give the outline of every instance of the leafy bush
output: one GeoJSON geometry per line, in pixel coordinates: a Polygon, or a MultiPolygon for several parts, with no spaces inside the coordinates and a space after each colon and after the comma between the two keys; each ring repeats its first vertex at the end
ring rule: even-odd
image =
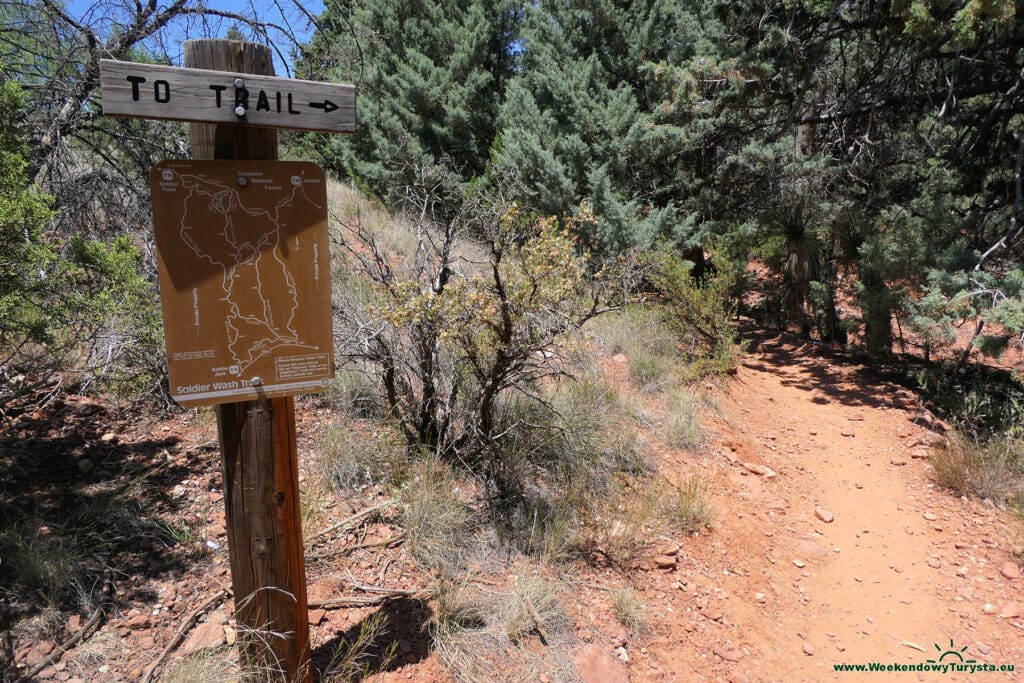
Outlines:
{"type": "Polygon", "coordinates": [[[432,189],[408,188],[409,196],[418,197],[416,219],[394,221],[390,230],[375,231],[363,224],[359,213],[339,218],[343,226],[339,239],[353,273],[341,277],[362,281],[362,295],[339,301],[336,320],[350,358],[369,365],[381,379],[381,396],[411,446],[423,445],[448,458],[458,452],[460,461],[486,476],[488,447],[502,432],[497,411],[505,395],[565,372],[566,364],[579,350],[579,325],[621,302],[623,269],[595,269],[577,249],[571,236],[572,220],[564,226],[551,219],[527,220],[514,206],[497,202],[478,192],[461,202],[459,212],[431,221],[432,189]],[[411,253],[397,254],[386,249],[380,235],[402,228],[410,230],[418,245],[411,253]]]}
{"type": "Polygon", "coordinates": [[[127,236],[119,236],[108,244],[76,236],[57,248],[61,241],[46,232],[52,216],[50,198],[27,186],[25,147],[16,124],[22,104],[19,87],[11,82],[0,82],[0,185],[0,366],[0,407],[11,398],[48,382],[51,377],[64,369],[78,372],[85,384],[98,381],[102,387],[131,395],[159,389],[163,373],[162,337],[154,286],[141,272],[142,255],[127,236]]]}
{"type": "Polygon", "coordinates": [[[723,262],[714,274],[699,280],[691,277],[689,264],[674,252],[664,251],[655,256],[651,280],[660,295],[664,313],[664,322],[674,332],[683,362],[683,380],[694,380],[706,375],[728,373],[735,367],[740,350],[735,341],[735,330],[731,320],[735,311],[735,298],[732,291],[735,277],[730,264],[723,262]]]}

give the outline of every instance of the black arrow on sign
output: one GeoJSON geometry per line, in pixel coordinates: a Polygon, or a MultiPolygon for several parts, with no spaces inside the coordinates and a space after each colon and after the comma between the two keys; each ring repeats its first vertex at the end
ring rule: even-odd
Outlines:
{"type": "Polygon", "coordinates": [[[326,99],[321,103],[315,102],[308,103],[308,106],[312,108],[322,109],[325,113],[329,113],[339,109],[339,106],[334,103],[328,99],[326,99]]]}

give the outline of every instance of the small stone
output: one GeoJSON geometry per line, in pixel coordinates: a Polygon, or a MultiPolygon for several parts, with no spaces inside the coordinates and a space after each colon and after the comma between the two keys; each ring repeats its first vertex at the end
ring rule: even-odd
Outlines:
{"type": "Polygon", "coordinates": [[[991,646],[985,643],[979,642],[975,644],[980,654],[986,655],[990,654],[991,650],[991,646]]]}
{"type": "Polygon", "coordinates": [[[983,613],[987,615],[995,614],[998,610],[994,605],[990,603],[986,603],[982,608],[983,613]]]}
{"type": "Polygon", "coordinates": [[[845,646],[840,643],[841,642],[836,642],[835,645],[836,649],[840,652],[844,652],[846,650],[845,646]]]}
{"type": "Polygon", "coordinates": [[[813,646],[809,643],[805,641],[802,645],[802,649],[805,655],[812,656],[814,655],[814,651],[813,646]]]}
{"type": "Polygon", "coordinates": [[[629,663],[630,659],[627,651],[624,647],[620,647],[616,649],[616,655],[619,660],[625,663],[629,663]]]}
{"type": "Polygon", "coordinates": [[[624,364],[628,362],[628,358],[625,354],[621,353],[616,353],[618,354],[613,355],[611,359],[617,363],[624,364]]]}
{"type": "Polygon", "coordinates": [[[115,443],[118,441],[118,437],[115,433],[111,432],[107,432],[102,435],[100,439],[101,442],[107,444],[115,443]]]}
{"type": "Polygon", "coordinates": [[[793,565],[797,567],[798,568],[803,568],[806,566],[804,562],[802,560],[798,559],[793,559],[795,560],[792,560],[793,565]]]}
{"type": "Polygon", "coordinates": [[[903,466],[907,464],[906,460],[902,458],[894,456],[895,457],[890,458],[890,464],[897,466],[903,466]]]}
{"type": "Polygon", "coordinates": [[[844,437],[848,437],[852,438],[855,437],[855,432],[847,429],[848,430],[841,430],[840,434],[844,437]]]}
{"type": "Polygon", "coordinates": [[[913,459],[921,459],[923,460],[930,459],[931,455],[931,451],[927,449],[923,448],[919,448],[911,451],[909,456],[913,459]]]}
{"type": "Polygon", "coordinates": [[[232,646],[236,643],[237,639],[237,631],[233,628],[229,627],[225,627],[225,642],[228,646],[232,646]]]}
{"type": "Polygon", "coordinates": [[[764,602],[766,601],[766,597],[765,593],[761,592],[757,592],[754,597],[755,601],[760,602],[764,602]]]}
{"type": "Polygon", "coordinates": [[[677,561],[677,557],[674,555],[659,555],[655,557],[655,562],[658,567],[662,569],[672,569],[676,567],[677,561]]]}
{"type": "Polygon", "coordinates": [[[308,623],[311,625],[318,625],[322,622],[326,615],[326,610],[322,609],[314,609],[308,611],[308,623]]]}
{"type": "Polygon", "coordinates": [[[960,577],[966,577],[968,573],[968,567],[965,565],[961,565],[956,571],[956,575],[960,577]]]}
{"type": "Polygon", "coordinates": [[[715,646],[713,649],[713,653],[717,656],[726,661],[733,662],[739,662],[743,655],[738,651],[731,648],[715,646]]]}
{"type": "Polygon", "coordinates": [[[768,467],[761,464],[751,462],[747,462],[742,464],[744,468],[752,473],[766,477],[774,477],[775,473],[768,467]]]}
{"type": "Polygon", "coordinates": [[[82,626],[81,619],[81,615],[74,614],[69,617],[66,624],[68,631],[73,633],[79,630],[82,626]]]}
{"type": "Polygon", "coordinates": [[[226,615],[221,610],[211,614],[208,619],[194,630],[188,639],[182,646],[180,651],[183,656],[219,646],[224,642],[224,626],[227,621],[226,615]]]}
{"type": "Polygon", "coordinates": [[[1018,618],[1020,615],[1020,603],[1014,601],[1010,601],[1003,606],[999,613],[999,618],[1008,619],[1018,618]]]}
{"type": "Polygon", "coordinates": [[[1016,563],[1011,561],[1007,561],[1002,564],[1000,568],[1000,573],[1006,578],[1012,580],[1020,579],[1021,575],[1020,567],[1016,563]]]}
{"type": "Polygon", "coordinates": [[[834,516],[833,512],[826,508],[822,506],[816,506],[814,512],[815,516],[820,520],[825,523],[830,523],[834,520],[834,516]]]}
{"type": "Polygon", "coordinates": [[[130,629],[141,629],[147,627],[149,620],[149,616],[146,614],[139,614],[129,618],[127,624],[130,629]]]}
{"type": "Polygon", "coordinates": [[[681,548],[679,544],[675,542],[669,542],[659,546],[656,551],[657,554],[667,556],[673,556],[677,555],[681,548]]]}
{"type": "Polygon", "coordinates": [[[929,511],[925,511],[922,516],[925,520],[930,521],[935,521],[939,518],[935,514],[929,511]]]}
{"type": "Polygon", "coordinates": [[[965,542],[961,541],[956,541],[953,546],[957,549],[964,549],[969,547],[969,544],[965,542]]]}
{"type": "Polygon", "coordinates": [[[927,561],[929,566],[936,569],[941,568],[942,564],[939,558],[934,557],[930,557],[927,561]]]}
{"type": "Polygon", "coordinates": [[[725,617],[721,609],[713,605],[709,605],[701,610],[702,615],[706,618],[712,621],[720,621],[725,617]]]}
{"type": "Polygon", "coordinates": [[[697,625],[695,621],[690,621],[684,624],[684,629],[688,632],[693,632],[697,630],[697,625]]]}
{"type": "Polygon", "coordinates": [[[575,659],[575,667],[578,674],[584,683],[629,683],[629,677],[623,665],[599,646],[593,643],[585,646],[580,650],[575,659]]]}

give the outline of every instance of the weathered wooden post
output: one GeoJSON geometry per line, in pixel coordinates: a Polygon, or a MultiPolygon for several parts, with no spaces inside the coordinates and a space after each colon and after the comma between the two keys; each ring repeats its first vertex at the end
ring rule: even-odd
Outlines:
{"type": "Polygon", "coordinates": [[[269,47],[230,40],[195,40],[184,44],[185,68],[102,60],[101,73],[104,115],[191,121],[192,161],[163,162],[152,170],[154,214],[172,396],[186,405],[216,405],[224,478],[226,528],[243,671],[277,672],[288,681],[312,681],[300,506],[293,394],[324,387],[333,375],[328,244],[326,236],[326,194],[322,172],[309,164],[277,161],[277,127],[350,133],[355,127],[354,87],[274,78],[269,47]],[[232,160],[239,164],[215,165],[200,160],[232,160]]]}
{"type": "MultiPolygon", "coordinates": [[[[222,404],[215,406],[222,462],[226,525],[236,617],[239,627],[239,652],[243,667],[279,668],[288,681],[311,681],[308,616],[300,508],[294,401],[292,396],[222,404]]],[[[190,123],[192,159],[277,160],[277,132],[273,129],[224,124],[190,123]]],[[[271,52],[266,45],[224,40],[197,40],[184,43],[184,67],[250,74],[274,75],[271,52]]]]}

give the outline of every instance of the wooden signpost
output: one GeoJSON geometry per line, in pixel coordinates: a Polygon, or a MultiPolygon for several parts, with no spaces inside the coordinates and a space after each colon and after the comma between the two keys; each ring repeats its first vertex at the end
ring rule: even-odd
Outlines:
{"type": "MultiPolygon", "coordinates": [[[[270,51],[265,45],[225,40],[197,40],[184,43],[186,69],[111,61],[100,62],[104,115],[191,121],[192,158],[236,161],[218,171],[189,162],[166,162],[157,167],[153,183],[168,182],[168,195],[178,194],[173,206],[181,206],[185,183],[218,182],[226,188],[242,187],[238,178],[268,177],[244,174],[271,173],[275,190],[264,190],[269,210],[284,197],[296,176],[300,187],[324,202],[304,173],[278,166],[273,169],[250,163],[277,160],[276,128],[352,132],[355,126],[355,87],[274,78],[270,51]]],[[[216,406],[223,463],[226,525],[242,666],[278,672],[288,681],[312,681],[298,478],[294,401],[290,393],[299,393],[301,387],[216,406]]],[[[161,290],[173,299],[200,297],[202,277],[174,272],[176,258],[199,263],[195,250],[218,249],[223,262],[207,258],[206,271],[223,291],[229,256],[240,269],[231,277],[249,278],[256,259],[278,257],[276,276],[286,285],[264,294],[285,297],[285,302],[264,300],[271,311],[255,323],[231,307],[230,294],[226,316],[237,315],[236,332],[243,320],[288,351],[283,362],[261,353],[267,342],[243,347],[225,343],[229,357],[272,361],[262,372],[278,384],[328,379],[334,361],[330,351],[329,258],[325,246],[306,227],[277,223],[229,205],[235,200],[252,210],[261,200],[237,192],[214,205],[229,211],[214,211],[193,224],[185,207],[172,216],[157,214],[155,222],[169,222],[180,243],[161,251],[161,290]],[[318,243],[325,290],[317,289],[315,276],[301,287],[294,282],[297,260],[289,271],[282,255],[293,246],[306,247],[309,259],[318,243]],[[317,308],[328,326],[327,336],[298,320],[283,320],[270,309],[304,304],[317,308]],[[218,233],[229,243],[215,246],[218,233]]],[[[237,401],[249,395],[232,393],[195,399],[212,382],[183,380],[177,395],[185,402],[237,401]]],[[[216,310],[207,297],[187,303],[192,331],[216,310]]],[[[191,364],[211,348],[184,349],[179,360],[191,364]]],[[[252,388],[254,369],[243,369],[238,363],[237,374],[252,388]]],[[[225,384],[231,383],[231,364],[217,363],[200,372],[226,368],[225,384]]],[[[162,212],[160,192],[154,192],[154,210],[162,212]]],[[[230,331],[230,319],[208,321],[230,331]]],[[[298,209],[298,222],[314,223],[298,209]]],[[[174,328],[167,335],[170,341],[182,332],[174,328]]],[[[172,318],[164,326],[180,324],[172,318]]]]}
{"type": "Polygon", "coordinates": [[[209,122],[316,131],[350,133],[355,131],[355,89],[353,85],[323,83],[261,75],[244,74],[237,71],[213,71],[202,68],[187,68],[100,59],[101,89],[104,114],[111,116],[209,122]]]}

